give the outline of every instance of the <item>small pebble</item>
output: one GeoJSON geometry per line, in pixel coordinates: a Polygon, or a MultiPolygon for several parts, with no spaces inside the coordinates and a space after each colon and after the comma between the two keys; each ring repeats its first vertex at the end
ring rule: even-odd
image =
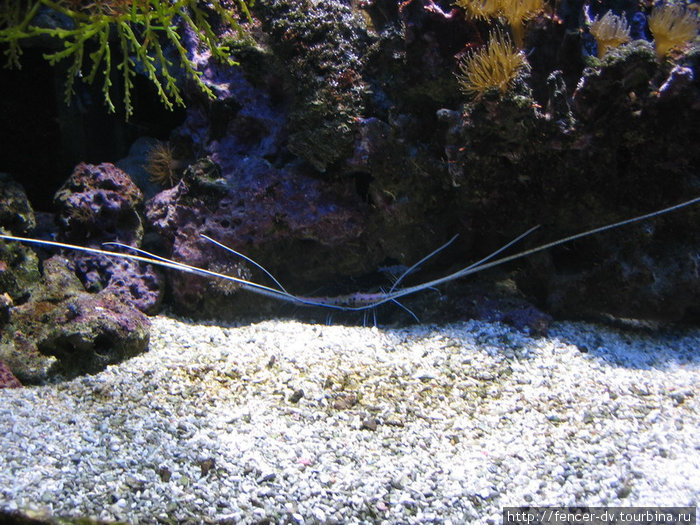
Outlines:
{"type": "Polygon", "coordinates": [[[658,500],[686,506],[700,501],[698,428],[700,424],[700,397],[695,393],[700,382],[700,330],[630,332],[584,323],[552,323],[549,336],[532,338],[503,325],[472,321],[438,327],[426,325],[404,328],[320,327],[293,321],[266,321],[253,325],[224,327],[154,316],[149,352],[98,373],[53,385],[2,390],[0,408],[0,509],[7,512],[46,509],[57,519],[89,517],[133,523],[175,522],[180,523],[500,523],[502,505],[540,505],[635,506],[658,500]]]}
{"type": "Polygon", "coordinates": [[[304,391],[301,389],[297,389],[290,395],[289,400],[292,403],[298,403],[304,396],[304,391]]]}

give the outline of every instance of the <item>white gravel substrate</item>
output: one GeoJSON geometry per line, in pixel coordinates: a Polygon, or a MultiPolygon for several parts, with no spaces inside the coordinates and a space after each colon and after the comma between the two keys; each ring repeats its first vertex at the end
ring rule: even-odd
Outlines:
{"type": "Polygon", "coordinates": [[[0,509],[63,517],[83,516],[136,523],[447,523],[500,523],[503,505],[696,505],[700,498],[700,330],[655,333],[622,331],[579,323],[556,323],[547,338],[531,338],[502,325],[477,322],[393,329],[309,325],[291,321],[268,321],[241,327],[209,326],[156,316],[149,352],[97,375],[49,386],[0,391],[0,509]]]}

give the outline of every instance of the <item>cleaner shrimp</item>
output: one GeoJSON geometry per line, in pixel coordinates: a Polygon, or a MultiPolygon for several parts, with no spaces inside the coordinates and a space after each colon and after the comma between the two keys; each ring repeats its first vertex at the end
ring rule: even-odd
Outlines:
{"type": "Polygon", "coordinates": [[[310,306],[345,311],[366,311],[387,303],[393,303],[405,309],[417,320],[415,315],[399,303],[399,299],[452,281],[586,237],[663,215],[700,202],[700,196],[672,206],[628,219],[591,229],[506,256],[497,258],[502,253],[536,230],[540,226],[533,227],[485,257],[451,274],[415,285],[399,288],[400,283],[429,259],[442,251],[455,240],[456,236],[405,270],[396,280],[389,290],[374,293],[360,292],[334,297],[316,297],[295,295],[286,290],[278,280],[264,267],[245,255],[203,234],[204,239],[247,261],[259,269],[274,282],[274,287],[168,259],[131,246],[116,242],[103,243],[103,248],[112,247],[127,250],[132,253],[109,251],[103,249],[86,247],[53,241],[1,234],[0,239],[4,240],[64,249],[109,257],[126,259],[211,278],[222,279],[236,283],[242,289],[274,299],[300,306],[310,306]]]}

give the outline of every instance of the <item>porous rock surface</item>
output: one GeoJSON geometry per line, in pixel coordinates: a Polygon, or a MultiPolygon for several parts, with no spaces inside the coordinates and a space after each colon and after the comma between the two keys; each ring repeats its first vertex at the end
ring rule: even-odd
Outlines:
{"type": "MultiPolygon", "coordinates": [[[[146,350],[149,337],[149,319],[131,303],[124,301],[123,288],[107,286],[92,293],[87,292],[76,268],[81,264],[60,255],[40,259],[31,248],[20,243],[2,241],[0,245],[0,293],[2,300],[0,323],[0,359],[20,381],[26,384],[36,384],[60,377],[73,377],[80,374],[97,372],[112,364],[146,350]]],[[[28,209],[28,224],[35,225],[34,215],[22,190],[16,190],[14,199],[6,201],[10,207],[4,217],[13,216],[10,210],[17,210],[19,215],[28,209]]],[[[104,195],[85,200],[74,194],[67,195],[67,201],[72,202],[71,196],[87,205],[102,209],[97,201],[110,198],[104,195]]],[[[15,222],[9,221],[1,226],[14,229],[11,233],[31,237],[33,230],[25,230],[15,222]]],[[[107,183],[102,183],[103,189],[113,196],[112,203],[122,199],[121,193],[107,183]]],[[[81,166],[77,173],[81,179],[90,166],[81,166]]],[[[108,265],[112,276],[119,276],[112,268],[120,268],[118,263],[108,265]]],[[[89,214],[79,216],[89,221],[95,219],[89,214]]],[[[128,296],[133,299],[134,286],[130,286],[128,296]]],[[[98,175],[111,169],[103,166],[98,175]]],[[[109,206],[105,206],[104,214],[109,214],[109,206]]],[[[122,178],[125,182],[129,177],[122,173],[122,178]]],[[[85,184],[80,193],[85,196],[85,184]]],[[[76,255],[68,252],[68,257],[76,255]]]]}
{"type": "MultiPolygon", "coordinates": [[[[54,196],[60,240],[74,244],[101,249],[104,242],[117,242],[139,248],[144,232],[142,217],[143,196],[141,191],[126,173],[109,163],[94,165],[81,163],[54,196]]],[[[162,286],[159,277],[150,266],[132,261],[111,259],[101,256],[82,253],[71,253],[67,256],[73,261],[76,273],[88,290],[97,291],[103,290],[120,297],[125,302],[135,305],[139,310],[152,313],[157,311],[162,297],[162,286]]]]}
{"type": "MultiPolygon", "coordinates": [[[[442,9],[433,1],[383,2],[276,0],[253,6],[249,41],[236,44],[237,70],[225,69],[200,52],[193,55],[204,80],[218,94],[214,102],[193,97],[183,124],[171,134],[171,143],[218,167],[222,193],[214,199],[209,188],[188,187],[189,206],[171,192],[153,200],[149,212],[161,233],[165,216],[169,253],[193,263],[237,266],[220,251],[207,247],[198,234],[208,231],[265,266],[299,294],[337,281],[341,283],[327,294],[348,292],[347,283],[359,282],[384,265],[411,265],[456,234],[460,234],[448,257],[436,258],[434,276],[485,256],[537,223],[545,226],[529,240],[531,246],[677,203],[698,193],[698,98],[697,49],[674,55],[673,61],[657,62],[651,42],[639,40],[609,52],[602,61],[588,56],[585,35],[564,29],[580,23],[571,6],[560,6],[561,18],[543,11],[526,24],[525,50],[532,67],[517,78],[514,90],[503,95],[487,93],[475,100],[464,98],[454,75],[459,58],[484,44],[492,28],[487,22],[468,20],[459,9],[442,9]],[[184,207],[181,212],[152,209],[155,205],[184,207]]],[[[586,317],[604,315],[697,322],[700,292],[695,262],[699,244],[696,207],[551,251],[508,268],[518,292],[554,315],[586,317]]],[[[222,311],[220,295],[201,282],[191,285],[174,276],[174,302],[178,311],[206,316],[222,311]]],[[[251,312],[264,307],[254,301],[237,309],[251,312]]],[[[386,280],[374,287],[392,287],[386,280]]]]}
{"type": "Polygon", "coordinates": [[[142,312],[124,303],[108,292],[95,294],[85,292],[79,280],[71,270],[69,262],[60,256],[55,256],[43,262],[44,280],[39,283],[30,299],[12,308],[9,317],[0,334],[0,358],[22,382],[34,384],[40,383],[59,377],[73,377],[81,374],[97,372],[112,364],[145,351],[148,347],[150,322],[142,312]]]}

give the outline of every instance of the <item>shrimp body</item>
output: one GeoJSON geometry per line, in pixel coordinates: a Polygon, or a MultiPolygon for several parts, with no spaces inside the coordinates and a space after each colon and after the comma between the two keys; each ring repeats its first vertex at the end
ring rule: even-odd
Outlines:
{"type": "Polygon", "coordinates": [[[530,229],[486,257],[464,268],[448,275],[412,286],[398,288],[399,283],[410,273],[426,260],[442,250],[454,240],[456,236],[413,265],[400,276],[388,291],[375,293],[359,292],[331,297],[308,297],[295,295],[287,291],[274,276],[259,264],[248,257],[210,238],[203,235],[205,239],[248,261],[260,269],[275,282],[275,287],[263,285],[249,280],[227,275],[158,256],[137,248],[119,243],[105,243],[105,247],[110,246],[128,250],[133,253],[115,252],[102,249],[85,247],[58,242],[1,234],[0,239],[37,245],[65,249],[98,255],[132,260],[206,277],[231,281],[248,291],[274,299],[288,302],[300,306],[312,306],[347,311],[365,311],[389,302],[399,305],[398,299],[518,259],[582,238],[668,213],[700,202],[700,196],[696,198],[650,213],[592,229],[504,257],[495,258],[502,252],[534,231],[537,227],[530,229]]]}

